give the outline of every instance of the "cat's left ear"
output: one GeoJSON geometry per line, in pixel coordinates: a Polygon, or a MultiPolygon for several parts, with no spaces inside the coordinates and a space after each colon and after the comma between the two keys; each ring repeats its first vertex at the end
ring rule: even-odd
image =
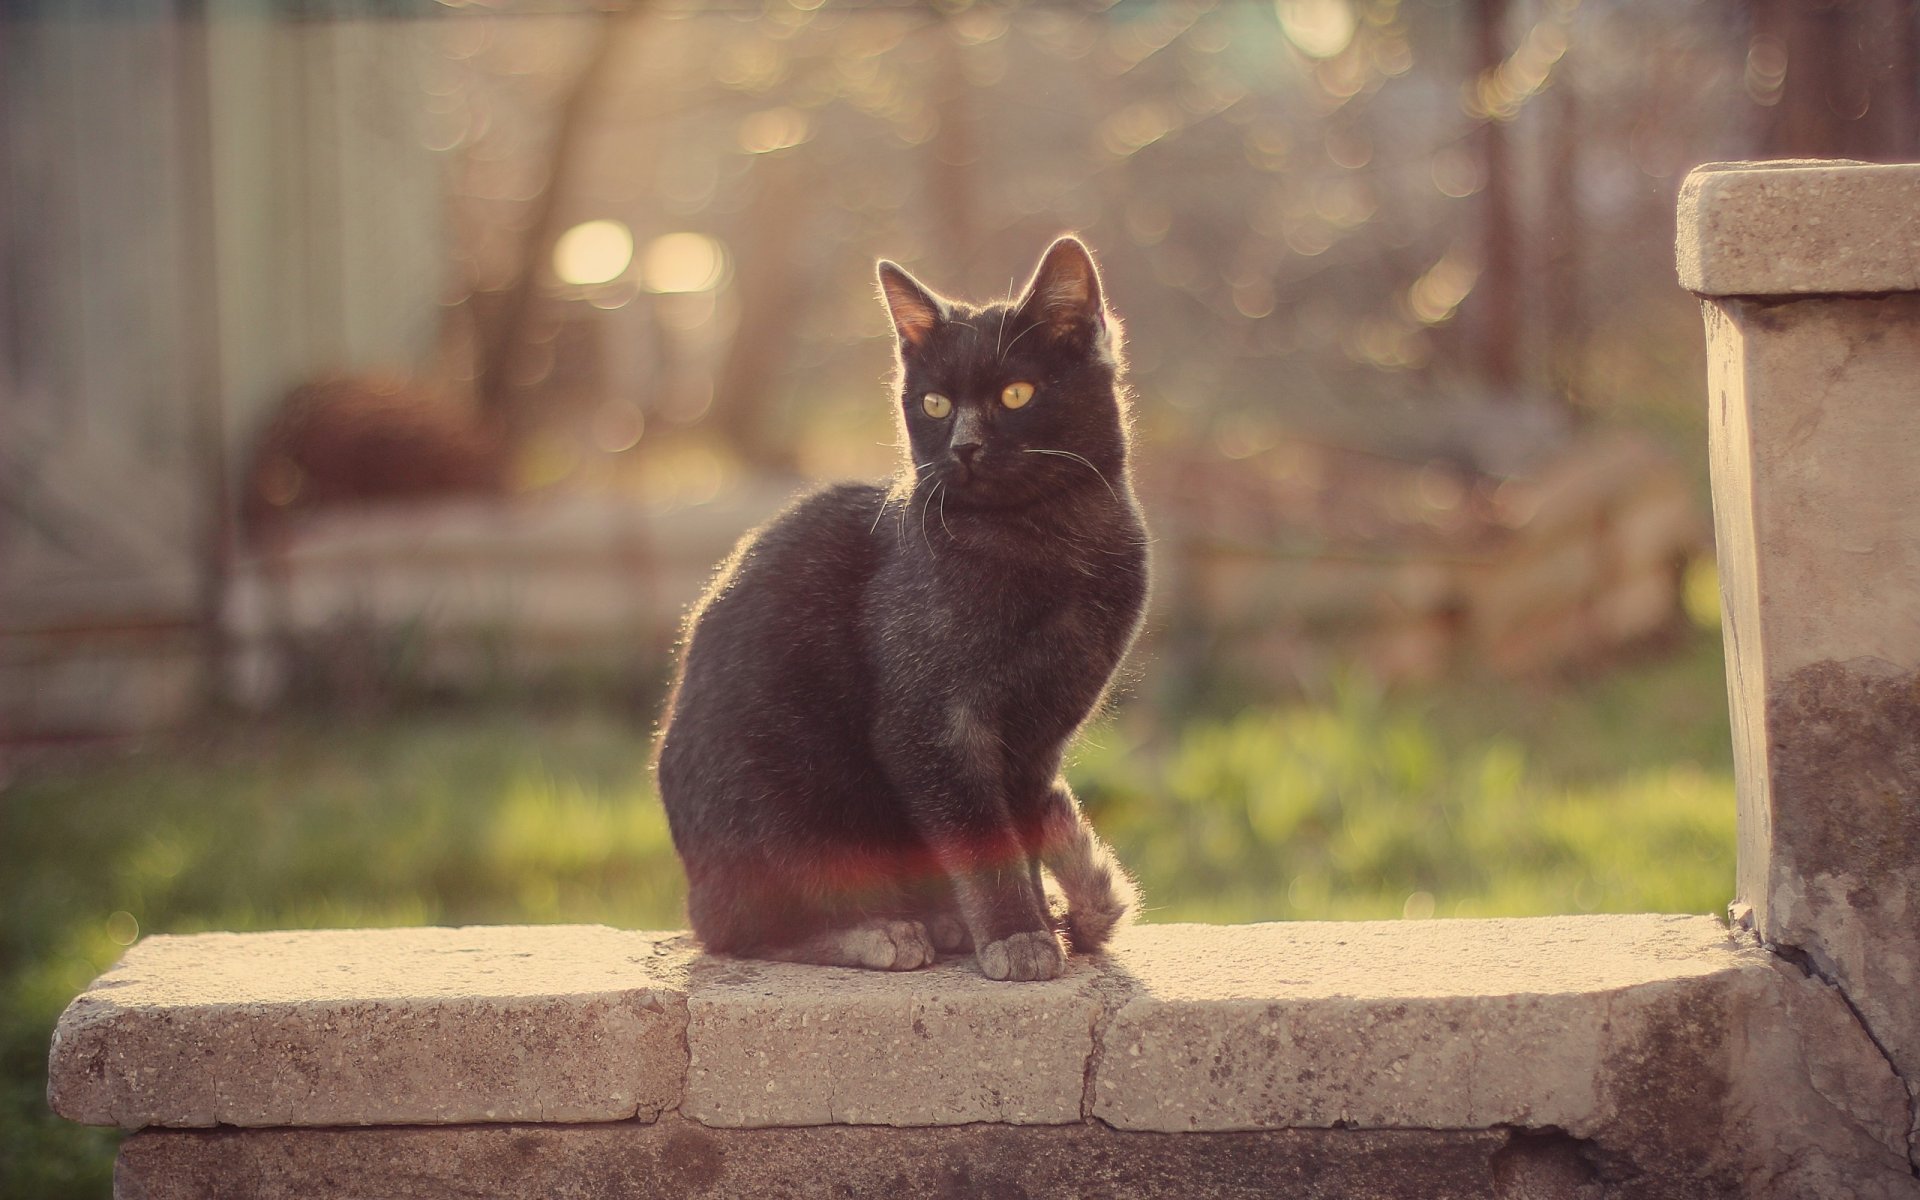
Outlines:
{"type": "Polygon", "coordinates": [[[883,298],[887,305],[903,348],[918,348],[923,344],[936,325],[948,318],[950,310],[946,302],[921,284],[895,263],[882,259],[878,264],[877,271],[883,298]]]}
{"type": "Polygon", "coordinates": [[[1105,308],[1098,271],[1087,247],[1072,235],[1059,237],[1045,252],[1020,302],[1019,310],[1030,319],[1043,324],[1051,337],[1080,343],[1110,358],[1117,347],[1117,325],[1105,308]]]}

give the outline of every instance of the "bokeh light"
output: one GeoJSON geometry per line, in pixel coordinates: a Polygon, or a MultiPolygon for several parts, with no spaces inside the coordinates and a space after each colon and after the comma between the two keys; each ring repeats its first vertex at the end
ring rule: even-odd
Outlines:
{"type": "Polygon", "coordinates": [[[1356,30],[1356,16],[1347,0],[1277,0],[1276,7],[1280,23],[1289,40],[1303,53],[1313,58],[1324,59],[1340,54],[1351,42],[1356,30]]]}
{"type": "Polygon", "coordinates": [[[713,238],[695,232],[677,232],[658,237],[648,244],[642,259],[641,276],[646,289],[654,293],[673,294],[709,291],[718,286],[725,272],[726,258],[724,247],[713,238]]]}
{"type": "Polygon", "coordinates": [[[596,285],[612,281],[628,269],[633,257],[633,238],[627,226],[616,220],[601,219],[584,222],[571,228],[558,239],[553,256],[554,273],[564,282],[578,286],[596,285]]]}

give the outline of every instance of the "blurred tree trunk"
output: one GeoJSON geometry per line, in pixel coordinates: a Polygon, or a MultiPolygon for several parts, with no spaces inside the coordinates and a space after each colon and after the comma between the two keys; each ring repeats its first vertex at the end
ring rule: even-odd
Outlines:
{"type": "Polygon", "coordinates": [[[1869,113],[1874,122],[1873,139],[1875,144],[1867,156],[1887,162],[1908,162],[1920,160],[1920,4],[1910,0],[1875,0],[1863,41],[1875,50],[1871,65],[1873,69],[1869,113]]]}
{"type": "Polygon", "coordinates": [[[1585,332],[1583,284],[1584,219],[1579,182],[1582,135],[1580,100],[1568,67],[1568,58],[1560,60],[1552,85],[1544,216],[1550,232],[1544,281],[1547,346],[1546,361],[1550,384],[1556,397],[1571,410],[1574,390],[1577,384],[1585,332]]]}
{"type": "Polygon", "coordinates": [[[803,151],[795,147],[760,155],[753,164],[757,187],[744,225],[745,235],[733,254],[733,284],[740,306],[737,327],[716,379],[707,427],[720,434],[748,465],[768,470],[787,470],[793,465],[791,439],[781,435],[770,419],[774,383],[791,354],[804,301],[807,260],[795,249],[808,207],[803,151]]]}
{"type": "Polygon", "coordinates": [[[972,87],[965,74],[964,48],[950,16],[944,16],[932,26],[936,60],[933,106],[938,115],[938,126],[928,145],[926,184],[935,233],[934,243],[943,248],[942,270],[954,281],[953,291],[968,296],[986,294],[991,282],[979,277],[977,221],[972,182],[978,155],[972,87]]]}
{"type": "Polygon", "coordinates": [[[575,164],[586,127],[607,82],[610,66],[645,6],[643,0],[634,0],[624,7],[608,11],[600,17],[581,66],[559,103],[549,143],[541,190],[533,199],[509,281],[492,302],[474,306],[480,357],[474,391],[482,418],[511,437],[524,433],[531,416],[528,404],[520,403],[525,386],[517,377],[539,326],[540,280],[561,231],[558,227],[566,197],[575,177],[575,164]]]}
{"type": "Polygon", "coordinates": [[[1785,52],[1786,76],[1762,129],[1763,152],[1770,157],[1848,157],[1881,161],[1906,161],[1920,155],[1920,19],[1920,6],[1909,0],[1757,0],[1752,9],[1755,43],[1767,38],[1785,52]]]}
{"type": "MultiPolygon", "coordinates": [[[[1517,389],[1521,325],[1518,288],[1518,241],[1513,199],[1513,171],[1507,127],[1501,120],[1488,115],[1477,133],[1485,179],[1482,201],[1481,272],[1478,288],[1481,378],[1488,390],[1504,398],[1517,389]]],[[[1505,61],[1504,34],[1508,0],[1476,0],[1473,11],[1474,69],[1476,81],[1489,80],[1505,61]]]]}
{"type": "Polygon", "coordinates": [[[1775,107],[1770,152],[1785,157],[1841,157],[1846,133],[1841,117],[1829,107],[1831,100],[1839,99],[1841,49],[1849,14],[1843,0],[1770,0],[1764,5],[1780,30],[1779,35],[1787,51],[1787,75],[1780,103],[1775,107]]]}

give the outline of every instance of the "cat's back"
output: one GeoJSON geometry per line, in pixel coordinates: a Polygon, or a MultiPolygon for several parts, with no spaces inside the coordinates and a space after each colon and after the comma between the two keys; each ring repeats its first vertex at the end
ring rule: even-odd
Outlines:
{"type": "Polygon", "coordinates": [[[846,483],[826,487],[800,497],[769,522],[744,536],[721,567],[689,619],[683,675],[685,682],[716,668],[731,674],[824,659],[849,647],[854,618],[862,595],[876,567],[877,543],[872,527],[887,493],[879,485],[846,483]]]}
{"type": "Polygon", "coordinates": [[[690,616],[678,674],[670,694],[656,749],[658,780],[673,836],[683,855],[725,854],[765,840],[776,842],[787,821],[822,829],[834,820],[830,798],[874,794],[880,789],[862,745],[873,688],[855,633],[861,601],[874,570],[877,540],[870,531],[886,493],[878,486],[843,483],[801,497],[766,524],[741,539],[690,616]]]}
{"type": "Polygon", "coordinates": [[[770,521],[744,535],[720,568],[696,612],[696,619],[722,604],[753,604],[777,597],[789,605],[837,600],[842,585],[861,582],[872,571],[876,548],[871,526],[885,498],[885,489],[875,484],[841,483],[799,496],[770,521]]]}

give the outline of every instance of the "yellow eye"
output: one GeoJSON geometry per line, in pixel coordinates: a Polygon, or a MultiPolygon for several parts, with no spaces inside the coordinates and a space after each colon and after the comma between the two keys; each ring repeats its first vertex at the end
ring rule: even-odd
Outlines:
{"type": "Polygon", "coordinates": [[[942,420],[950,414],[952,407],[951,401],[946,397],[937,393],[928,393],[923,398],[923,409],[931,417],[942,420]]]}
{"type": "Polygon", "coordinates": [[[1001,403],[1009,409],[1017,409],[1026,405],[1034,395],[1034,386],[1027,382],[1016,382],[1006,386],[1001,393],[1001,403]]]}

